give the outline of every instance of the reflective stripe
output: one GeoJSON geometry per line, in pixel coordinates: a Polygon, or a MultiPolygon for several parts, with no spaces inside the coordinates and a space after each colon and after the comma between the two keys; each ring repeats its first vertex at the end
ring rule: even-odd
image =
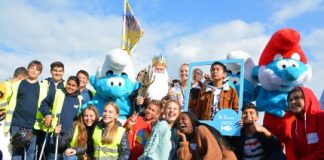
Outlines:
{"type": "Polygon", "coordinates": [[[11,110],[7,110],[6,113],[7,114],[13,114],[15,112],[11,110]]]}
{"type": "Polygon", "coordinates": [[[12,124],[10,122],[6,122],[5,121],[4,126],[10,126],[12,124]]]}
{"type": "Polygon", "coordinates": [[[107,158],[114,159],[118,159],[119,154],[118,147],[120,144],[122,137],[123,133],[124,135],[125,129],[122,127],[118,127],[117,132],[112,142],[108,144],[103,144],[102,141],[103,132],[102,128],[97,125],[94,130],[92,137],[93,137],[94,149],[94,155],[95,159],[102,159],[107,158]],[[113,158],[114,157],[116,158],[113,158]]]}
{"type": "Polygon", "coordinates": [[[112,153],[118,153],[118,149],[114,149],[105,147],[95,146],[94,149],[96,151],[100,151],[112,153]]]}
{"type": "Polygon", "coordinates": [[[4,103],[0,103],[0,107],[4,107],[8,105],[8,103],[6,102],[2,102],[4,103]]]}

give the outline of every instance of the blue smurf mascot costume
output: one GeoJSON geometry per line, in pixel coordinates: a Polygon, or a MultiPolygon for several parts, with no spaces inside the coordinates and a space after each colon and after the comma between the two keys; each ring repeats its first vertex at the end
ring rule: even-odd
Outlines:
{"type": "Polygon", "coordinates": [[[114,49],[107,54],[104,61],[98,69],[96,75],[91,77],[90,80],[91,85],[95,88],[96,94],[93,99],[90,103],[95,103],[98,109],[100,115],[102,115],[104,105],[108,102],[112,101],[117,103],[120,111],[119,114],[121,120],[126,120],[128,116],[132,114],[133,110],[131,101],[131,97],[136,90],[138,89],[139,85],[137,81],[135,81],[135,77],[134,70],[131,59],[130,55],[125,51],[121,49],[114,49]]]}
{"type": "MultiPolygon", "coordinates": [[[[259,88],[258,83],[252,76],[252,71],[255,66],[255,64],[249,54],[243,51],[239,50],[234,50],[227,54],[226,59],[230,60],[235,59],[243,59],[244,61],[244,74],[243,99],[243,104],[249,102],[255,101],[256,95],[259,88]]],[[[230,83],[234,85],[238,93],[239,93],[240,81],[240,64],[236,63],[227,63],[226,65],[228,72],[227,77],[230,83]]]]}

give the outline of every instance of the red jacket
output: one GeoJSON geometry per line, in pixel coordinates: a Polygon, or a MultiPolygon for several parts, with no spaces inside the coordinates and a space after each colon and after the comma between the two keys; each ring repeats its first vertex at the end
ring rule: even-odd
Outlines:
{"type": "MultiPolygon", "coordinates": [[[[131,151],[131,160],[137,160],[137,159],[144,151],[144,147],[150,135],[152,130],[152,126],[151,122],[148,122],[144,121],[143,117],[139,116],[137,116],[135,125],[129,130],[128,131],[128,138],[131,151]]],[[[129,118],[125,123],[124,126],[127,126],[130,120],[129,118]]]]}
{"type": "Polygon", "coordinates": [[[305,112],[305,116],[302,118],[297,118],[293,121],[291,129],[293,148],[294,154],[296,159],[309,160],[324,160],[324,111],[321,112],[319,102],[312,91],[308,88],[300,87],[303,91],[304,95],[305,112]]]}

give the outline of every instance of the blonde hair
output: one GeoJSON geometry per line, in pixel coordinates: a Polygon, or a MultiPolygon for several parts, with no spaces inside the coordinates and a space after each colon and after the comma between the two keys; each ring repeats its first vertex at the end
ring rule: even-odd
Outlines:
{"type": "MultiPolygon", "coordinates": [[[[102,143],[105,144],[111,144],[113,141],[118,131],[118,127],[119,127],[116,122],[118,120],[114,120],[116,121],[112,122],[113,124],[109,129],[108,125],[106,126],[102,139],[102,143]]],[[[108,102],[105,106],[104,108],[108,107],[109,105],[112,106],[115,110],[118,115],[119,113],[119,109],[116,103],[112,102],[108,102]]]]}
{"type": "Polygon", "coordinates": [[[147,108],[150,104],[151,105],[157,106],[157,110],[158,108],[157,113],[160,117],[163,110],[162,102],[158,100],[150,100],[147,105],[147,108]]]}
{"type": "Polygon", "coordinates": [[[180,65],[179,70],[180,71],[183,66],[188,66],[189,68],[189,64],[188,63],[184,63],[180,65]]]}
{"type": "Polygon", "coordinates": [[[179,102],[175,100],[171,100],[167,101],[167,102],[165,106],[163,114],[165,114],[167,106],[171,103],[175,103],[178,107],[178,108],[181,113],[181,106],[179,102]]]}

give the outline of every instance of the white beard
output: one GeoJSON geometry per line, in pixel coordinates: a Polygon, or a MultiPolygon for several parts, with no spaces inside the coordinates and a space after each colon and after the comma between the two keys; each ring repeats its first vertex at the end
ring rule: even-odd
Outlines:
{"type": "Polygon", "coordinates": [[[149,87],[147,91],[148,98],[151,100],[160,100],[165,96],[169,93],[168,92],[169,88],[168,83],[169,78],[167,72],[166,70],[165,73],[153,73],[153,76],[155,76],[155,80],[154,81],[149,87]]]}

